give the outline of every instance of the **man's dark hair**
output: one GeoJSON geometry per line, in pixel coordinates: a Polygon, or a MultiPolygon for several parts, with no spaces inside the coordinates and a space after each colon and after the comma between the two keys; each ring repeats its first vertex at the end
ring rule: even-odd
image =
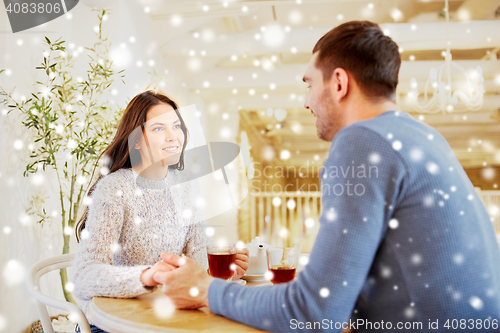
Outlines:
{"type": "Polygon", "coordinates": [[[313,54],[319,51],[315,66],[321,70],[325,81],[330,80],[334,70],[339,67],[352,74],[362,90],[367,96],[376,98],[385,97],[394,100],[401,60],[398,46],[390,37],[386,36],[377,24],[369,21],[351,21],[338,26],[327,33],[317,42],[313,50],[313,54]]]}

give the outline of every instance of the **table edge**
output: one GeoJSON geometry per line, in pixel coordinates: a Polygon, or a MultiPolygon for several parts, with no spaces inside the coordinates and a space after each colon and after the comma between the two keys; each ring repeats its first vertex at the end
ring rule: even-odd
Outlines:
{"type": "MultiPolygon", "coordinates": [[[[143,323],[139,324],[105,313],[96,305],[93,298],[88,307],[86,316],[90,321],[94,325],[109,333],[187,333],[191,333],[194,331],[189,329],[159,327],[143,323]]],[[[202,329],[195,332],[205,332],[212,333],[213,330],[202,329]]],[[[224,333],[241,333],[241,331],[227,330],[224,333]]],[[[254,329],[259,330],[258,328],[253,327],[254,329]]],[[[225,319],[232,320],[227,318],[225,319]]]]}
{"type": "MultiPolygon", "coordinates": [[[[167,332],[163,329],[158,329],[157,327],[147,324],[140,324],[140,326],[133,322],[127,321],[121,318],[107,314],[101,311],[98,306],[94,302],[94,297],[87,308],[87,316],[92,324],[107,332],[112,333],[163,333],[167,332]],[[114,319],[111,323],[110,318],[114,319]]],[[[168,332],[177,333],[185,333],[190,331],[182,329],[169,329],[168,332]]]]}

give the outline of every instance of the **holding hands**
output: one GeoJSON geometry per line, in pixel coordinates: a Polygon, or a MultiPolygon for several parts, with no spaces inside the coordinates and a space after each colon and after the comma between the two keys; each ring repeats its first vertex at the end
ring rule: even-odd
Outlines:
{"type": "MultiPolygon", "coordinates": [[[[153,266],[150,270],[156,269],[152,274],[152,278],[155,284],[162,284],[164,294],[169,297],[177,309],[194,309],[208,306],[208,290],[210,285],[214,278],[210,276],[204,268],[189,258],[166,253],[162,253],[163,264],[153,266]]],[[[238,280],[244,275],[249,266],[249,253],[248,249],[237,249],[236,259],[235,263],[236,267],[233,280],[238,280]]],[[[147,269],[147,277],[150,277],[147,269]]]]}
{"type": "Polygon", "coordinates": [[[153,279],[154,274],[161,272],[168,272],[174,270],[176,267],[165,262],[164,260],[157,262],[154,266],[143,271],[141,275],[141,282],[145,285],[143,286],[152,287],[157,285],[160,284],[153,279]]]}

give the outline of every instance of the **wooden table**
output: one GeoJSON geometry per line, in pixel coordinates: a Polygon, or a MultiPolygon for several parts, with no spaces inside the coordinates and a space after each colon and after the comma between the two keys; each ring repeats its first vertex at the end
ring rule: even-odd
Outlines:
{"type": "MultiPolygon", "coordinates": [[[[203,308],[196,310],[174,310],[168,318],[160,318],[169,313],[161,313],[158,315],[155,310],[155,303],[157,302],[158,307],[165,306],[164,302],[166,298],[163,294],[160,287],[153,293],[144,295],[131,299],[125,299],[98,297],[94,297],[88,308],[87,317],[93,324],[110,333],[147,333],[168,332],[177,333],[200,332],[265,332],[214,314],[207,308],[203,308]]],[[[249,283],[246,285],[258,285],[255,283],[249,283]]]]}
{"type": "MultiPolygon", "coordinates": [[[[155,303],[157,309],[168,309],[168,305],[162,304],[166,299],[159,287],[156,292],[129,299],[110,298],[100,297],[94,297],[88,308],[87,317],[93,324],[110,333],[150,333],[165,332],[178,333],[201,332],[211,333],[238,332],[266,332],[261,330],[239,323],[218,315],[213,314],[208,308],[203,308],[196,310],[172,310],[171,315],[165,318],[160,317],[168,314],[164,313],[157,314],[155,308],[155,303]]],[[[257,285],[257,283],[248,283],[247,285],[257,285]]],[[[260,284],[263,285],[269,285],[270,283],[260,284]]],[[[343,331],[347,333],[351,331],[343,331]]]]}

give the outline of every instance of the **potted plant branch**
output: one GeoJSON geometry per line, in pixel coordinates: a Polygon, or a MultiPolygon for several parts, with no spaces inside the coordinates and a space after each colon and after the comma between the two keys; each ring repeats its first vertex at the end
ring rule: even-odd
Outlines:
{"type": "MultiPolygon", "coordinates": [[[[123,71],[115,71],[113,64],[109,59],[109,43],[102,33],[102,23],[107,11],[103,10],[98,15],[99,22],[96,41],[92,47],[86,49],[89,59],[88,68],[83,79],[77,79],[74,68],[75,60],[73,56],[66,52],[65,42],[60,40],[52,41],[45,36],[45,42],[48,49],[44,54],[42,64],[35,69],[44,71],[45,80],[36,82],[36,92],[32,92],[28,99],[16,100],[11,93],[0,87],[0,102],[6,106],[9,113],[19,113],[22,119],[22,124],[30,131],[32,143],[28,146],[31,152],[24,173],[25,177],[42,171],[57,178],[59,194],[61,226],[64,240],[62,254],[69,253],[70,240],[81,204],[86,204],[85,195],[89,184],[93,179],[93,168],[101,153],[111,140],[123,111],[115,104],[111,103],[108,99],[110,88],[118,77],[123,82],[123,71]]],[[[40,224],[50,221],[55,217],[48,215],[44,197],[36,193],[26,213],[36,216],[40,224]]],[[[68,280],[66,269],[60,269],[60,274],[65,300],[75,303],[67,284],[68,280]]]]}

